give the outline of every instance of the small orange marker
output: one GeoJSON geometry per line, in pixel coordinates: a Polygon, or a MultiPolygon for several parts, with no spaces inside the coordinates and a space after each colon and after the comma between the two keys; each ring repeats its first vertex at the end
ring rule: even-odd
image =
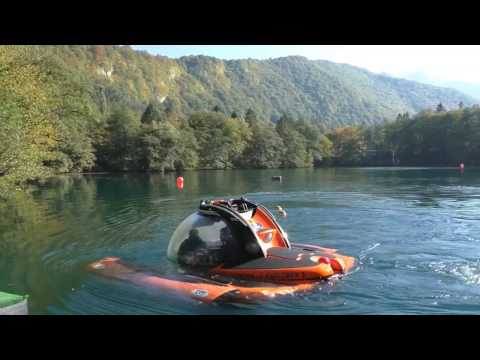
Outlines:
{"type": "Polygon", "coordinates": [[[184,186],[184,178],[180,176],[180,177],[177,178],[176,181],[177,188],[180,190],[182,190],[184,186]]]}

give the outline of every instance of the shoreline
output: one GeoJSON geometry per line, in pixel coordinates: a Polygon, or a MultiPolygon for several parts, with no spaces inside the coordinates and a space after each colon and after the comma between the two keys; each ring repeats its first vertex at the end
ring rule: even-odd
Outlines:
{"type": "MultiPolygon", "coordinates": [[[[53,176],[72,175],[114,175],[137,174],[146,175],[144,174],[156,175],[161,174],[165,175],[178,173],[204,171],[208,172],[211,171],[233,171],[244,170],[267,171],[272,171],[299,170],[301,169],[306,170],[336,169],[400,169],[398,170],[405,169],[452,169],[459,170],[459,166],[431,166],[427,165],[383,166],[367,165],[369,166],[335,166],[313,167],[285,168],[240,168],[218,169],[201,168],[197,169],[186,169],[179,171],[151,172],[129,171],[103,171],[77,172],[58,174],[53,176]]],[[[473,169],[480,168],[480,165],[472,165],[464,168],[473,169]]]]}

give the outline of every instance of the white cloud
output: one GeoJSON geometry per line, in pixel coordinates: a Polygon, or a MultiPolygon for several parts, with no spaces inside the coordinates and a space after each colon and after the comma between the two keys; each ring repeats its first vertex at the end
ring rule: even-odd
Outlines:
{"type": "Polygon", "coordinates": [[[337,62],[347,63],[368,69],[375,72],[383,72],[402,77],[420,73],[434,81],[460,81],[473,83],[480,82],[480,73],[479,69],[480,59],[480,46],[473,45],[355,45],[348,46],[318,46],[304,47],[303,52],[307,57],[319,59],[323,58],[337,62]]]}

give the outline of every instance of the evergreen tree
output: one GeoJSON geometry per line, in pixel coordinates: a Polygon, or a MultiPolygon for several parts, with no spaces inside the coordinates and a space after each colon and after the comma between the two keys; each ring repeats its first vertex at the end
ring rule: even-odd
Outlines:
{"type": "Polygon", "coordinates": [[[180,133],[169,123],[165,122],[160,124],[157,126],[144,126],[143,124],[139,140],[141,152],[140,161],[142,169],[146,171],[161,172],[165,172],[165,170],[175,170],[175,162],[180,158],[179,144],[181,144],[180,133]]]}
{"type": "Polygon", "coordinates": [[[282,139],[285,147],[284,151],[284,155],[282,163],[282,167],[292,168],[299,167],[305,167],[312,166],[312,160],[307,150],[307,146],[305,138],[295,129],[295,121],[287,115],[283,115],[276,124],[276,128],[277,132],[282,139]]]}
{"type": "Polygon", "coordinates": [[[150,102],[146,109],[145,110],[141,118],[141,122],[144,124],[148,124],[150,125],[154,123],[155,122],[160,122],[163,120],[162,115],[162,113],[158,105],[151,102],[150,102]]]}
{"type": "Polygon", "coordinates": [[[194,169],[198,166],[199,160],[198,152],[199,150],[197,141],[193,129],[188,126],[188,124],[182,124],[179,128],[179,135],[180,139],[176,145],[178,150],[178,156],[174,163],[176,170],[190,169],[194,169]]]}
{"type": "Polygon", "coordinates": [[[439,112],[444,112],[445,110],[445,108],[442,103],[439,103],[437,106],[436,111],[439,112]]]}
{"type": "Polygon", "coordinates": [[[282,139],[275,130],[274,126],[270,123],[255,122],[251,127],[252,134],[248,140],[248,143],[242,155],[240,166],[248,168],[277,168],[281,166],[283,160],[285,147],[282,139]]]}
{"type": "Polygon", "coordinates": [[[182,117],[181,112],[181,105],[177,98],[173,98],[167,97],[162,104],[163,106],[165,118],[167,120],[173,122],[177,121],[182,117]]]}
{"type": "Polygon", "coordinates": [[[249,124],[251,126],[255,123],[257,122],[257,116],[255,112],[250,108],[246,111],[245,115],[245,119],[249,124]]]}
{"type": "Polygon", "coordinates": [[[321,134],[320,127],[309,121],[300,120],[295,123],[295,128],[304,138],[306,142],[307,152],[307,158],[306,160],[307,164],[319,165],[326,161],[330,158],[332,154],[331,143],[326,137],[321,134]]]}
{"type": "Polygon", "coordinates": [[[285,114],[277,121],[276,125],[276,129],[280,136],[284,137],[288,135],[289,131],[293,128],[294,128],[294,122],[292,118],[285,114]]]}
{"type": "Polygon", "coordinates": [[[125,107],[119,106],[114,109],[106,122],[105,128],[100,140],[96,145],[97,149],[97,164],[100,168],[115,171],[126,171],[139,170],[139,151],[138,140],[140,132],[140,122],[130,110],[125,107]]]}
{"type": "Polygon", "coordinates": [[[410,115],[409,112],[405,112],[407,113],[398,114],[396,118],[397,121],[404,121],[402,120],[408,121],[410,119],[410,115]]]}
{"type": "Polygon", "coordinates": [[[217,112],[199,112],[191,115],[188,120],[189,126],[193,129],[194,135],[198,142],[198,146],[199,166],[202,168],[210,168],[219,169],[224,168],[224,162],[222,157],[225,151],[226,144],[223,137],[223,129],[226,118],[224,114],[217,112]]]}

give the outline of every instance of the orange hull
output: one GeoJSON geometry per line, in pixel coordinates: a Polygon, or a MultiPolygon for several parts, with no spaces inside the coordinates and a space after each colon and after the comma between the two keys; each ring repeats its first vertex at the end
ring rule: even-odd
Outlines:
{"type": "Polygon", "coordinates": [[[248,279],[255,281],[262,281],[278,283],[295,283],[309,281],[316,281],[326,279],[334,275],[339,275],[347,273],[351,271],[355,263],[355,258],[343,255],[337,253],[335,249],[321,248],[317,247],[304,249],[295,244],[293,248],[289,249],[274,247],[270,248],[267,253],[267,257],[255,260],[237,267],[228,267],[219,266],[210,270],[210,273],[239,278],[248,279]]]}
{"type": "Polygon", "coordinates": [[[181,280],[175,280],[147,274],[134,269],[122,263],[119,258],[106,258],[88,265],[89,270],[99,275],[131,282],[138,285],[145,286],[152,286],[170,293],[188,297],[202,302],[209,303],[224,299],[233,302],[251,302],[269,299],[279,295],[284,295],[311,290],[316,286],[314,282],[285,286],[255,286],[251,287],[228,284],[224,284],[219,282],[209,281],[196,277],[185,277],[181,280]]]}

